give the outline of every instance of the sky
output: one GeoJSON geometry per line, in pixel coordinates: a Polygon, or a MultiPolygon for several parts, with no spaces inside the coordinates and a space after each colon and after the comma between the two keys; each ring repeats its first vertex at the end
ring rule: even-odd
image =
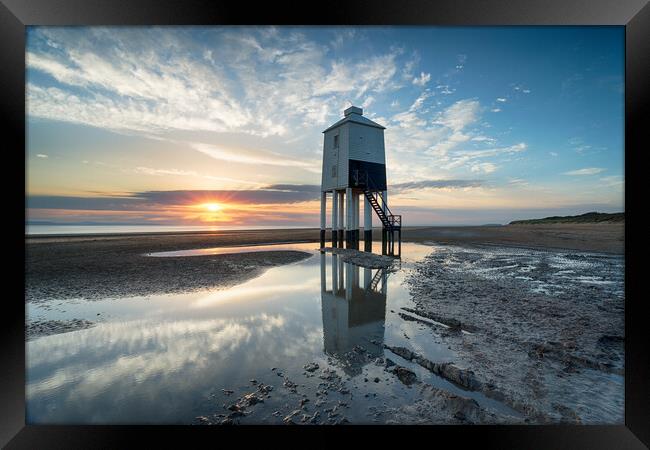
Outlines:
{"type": "Polygon", "coordinates": [[[319,226],[323,130],[343,117],[343,110],[352,104],[363,108],[365,116],[386,127],[385,136],[389,205],[393,213],[403,215],[403,225],[447,225],[501,223],[528,218],[624,210],[624,27],[259,27],[27,27],[26,55],[27,167],[26,196],[27,224],[229,226],[319,226]]]}

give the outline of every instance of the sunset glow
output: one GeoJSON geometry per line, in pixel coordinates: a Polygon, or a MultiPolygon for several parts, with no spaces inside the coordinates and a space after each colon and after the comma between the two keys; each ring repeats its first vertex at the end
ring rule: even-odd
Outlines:
{"type": "Polygon", "coordinates": [[[217,203],[207,203],[201,206],[205,207],[204,208],[211,212],[216,212],[222,209],[221,205],[217,203]]]}
{"type": "Polygon", "coordinates": [[[469,32],[451,27],[132,27],[28,27],[26,55],[27,159],[27,220],[29,225],[121,225],[318,226],[324,129],[341,119],[343,110],[352,104],[363,108],[365,117],[385,126],[386,164],[391,210],[409,225],[485,224],[537,217],[623,210],[624,33],[613,27],[572,28],[486,27],[469,32]]]}

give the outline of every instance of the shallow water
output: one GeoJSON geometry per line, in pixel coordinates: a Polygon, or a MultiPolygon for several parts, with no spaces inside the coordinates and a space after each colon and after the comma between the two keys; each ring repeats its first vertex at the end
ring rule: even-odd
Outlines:
{"type": "Polygon", "coordinates": [[[554,296],[569,294],[573,291],[597,286],[603,291],[603,295],[624,297],[624,257],[619,255],[572,251],[568,252],[539,250],[522,248],[509,248],[477,245],[466,247],[448,245],[434,247],[438,260],[442,260],[446,271],[473,274],[488,280],[495,280],[513,278],[527,281],[527,287],[530,292],[543,293],[554,296]]]}
{"type": "MultiPolygon", "coordinates": [[[[390,273],[344,264],[335,254],[315,252],[316,243],[273,246],[312,251],[312,256],[298,263],[270,269],[261,276],[232,288],[174,295],[122,298],[89,302],[82,300],[28,305],[28,320],[61,320],[78,318],[100,322],[92,328],[37,338],[27,343],[27,418],[29,423],[189,423],[197,416],[223,411],[222,404],[251,389],[250,379],[275,386],[275,394],[246,419],[252,423],[279,420],[269,414],[288,398],[276,373],[301,382],[299,392],[315,392],[320,379],[305,379],[303,365],[310,362],[337,370],[352,388],[352,394],[364,396],[365,402],[349,402],[348,418],[356,422],[371,422],[367,408],[387,402],[409,402],[411,390],[383,371],[383,364],[347,364],[345,354],[361,344],[373,357],[398,357],[383,349],[383,344],[408,346],[436,361],[450,360],[453,356],[423,325],[401,320],[397,314],[401,306],[410,306],[410,297],[402,284],[403,272],[390,273]],[[363,380],[381,377],[381,384],[363,380]],[[222,388],[236,391],[231,396],[224,394],[222,388]]],[[[405,267],[430,252],[431,247],[406,243],[402,250],[410,255],[400,263],[405,267]]],[[[461,389],[434,375],[421,373],[429,382],[463,393],[461,389]]]]}
{"type": "Polygon", "coordinates": [[[223,254],[246,253],[254,252],[295,250],[302,251],[314,251],[319,244],[310,242],[304,243],[278,243],[260,244],[247,246],[245,245],[240,246],[218,247],[185,250],[161,252],[150,253],[145,255],[152,257],[174,257],[195,256],[218,255],[223,254]]]}
{"type": "MultiPolygon", "coordinates": [[[[389,419],[381,411],[414,402],[419,397],[415,388],[407,386],[385,371],[382,359],[388,358],[414,371],[421,381],[476,400],[484,409],[513,417],[521,417],[508,407],[477,392],[468,392],[383,348],[383,344],[406,347],[434,362],[455,361],[455,356],[433,327],[399,318],[400,308],[414,306],[403,279],[414,263],[442,247],[402,243],[403,257],[396,272],[358,267],[342,262],[339,256],[318,252],[317,242],[194,250],[154,256],[186,256],[244,251],[307,250],[312,256],[300,262],[270,269],[261,276],[234,287],[179,294],[108,299],[90,302],[82,299],[27,304],[28,321],[82,319],[98,322],[91,328],[39,337],[27,342],[27,423],[52,424],[192,424],[196,417],[222,413],[241,396],[254,391],[260,382],[274,387],[269,398],[249,408],[241,423],[281,423],[285,412],[298,409],[301,398],[321,399],[324,408],[345,401],[344,415],[351,423],[381,423],[389,419]],[[320,395],[323,380],[316,376],[327,367],[340,376],[346,388],[320,395]],[[305,372],[304,364],[316,362],[320,370],[312,374],[305,372]],[[287,389],[286,380],[296,384],[295,389],[287,389]],[[355,357],[362,346],[364,359],[355,357]]],[[[510,277],[514,259],[520,275],[526,272],[527,260],[506,256],[500,270],[510,277]]],[[[576,265],[559,263],[558,275],[576,265]]],[[[494,271],[486,270],[484,276],[495,276],[494,271]]],[[[455,269],[454,261],[449,261],[450,271],[455,269]]]]}

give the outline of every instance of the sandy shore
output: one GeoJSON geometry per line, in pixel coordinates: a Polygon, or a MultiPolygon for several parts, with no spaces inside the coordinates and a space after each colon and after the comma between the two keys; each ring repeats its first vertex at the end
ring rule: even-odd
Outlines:
{"type": "MultiPolygon", "coordinates": [[[[564,224],[491,227],[410,227],[403,230],[403,241],[437,244],[431,254],[411,267],[404,282],[413,300],[414,308],[400,308],[401,319],[433,328],[434,334],[457,356],[451,363],[432,362],[412,348],[386,346],[386,358],[377,358],[359,347],[353,355],[376,367],[377,377],[369,380],[377,384],[387,371],[419,392],[417,402],[388,410],[392,423],[622,423],[624,315],[623,271],[624,224],[564,224]],[[467,397],[447,392],[420,381],[407,365],[419,366],[463,388],[507,405],[521,416],[489,412],[467,397]]],[[[31,237],[26,239],[26,300],[33,302],[79,298],[93,299],[170,293],[229,287],[258,276],[270,267],[296,262],[310,255],[299,251],[280,251],[182,257],[151,258],[146,253],[226,246],[289,242],[318,242],[319,229],[239,231],[60,237],[31,237]]],[[[28,339],[95,326],[92,321],[76,319],[29,322],[28,339]]],[[[362,257],[348,250],[336,250],[344,260],[380,268],[391,265],[383,256],[362,257]]],[[[350,388],[327,367],[318,375],[327,390],[345,393],[350,388]]],[[[307,400],[300,398],[300,410],[283,412],[284,423],[313,423],[325,419],[307,415],[297,418],[307,400]]],[[[235,402],[231,414],[242,414],[251,393],[235,402]]],[[[210,419],[202,418],[201,423],[227,423],[222,414],[210,419]]],[[[268,395],[263,384],[256,385],[261,398],[268,395]]],[[[314,376],[308,363],[304,376],[314,376]]],[[[297,386],[285,377],[283,386],[297,386]]],[[[312,405],[323,403],[320,398],[311,398],[312,405]]],[[[374,239],[381,239],[376,229],[374,239]]]]}
{"type": "MultiPolygon", "coordinates": [[[[622,254],[624,250],[624,223],[596,223],[588,224],[511,225],[505,226],[460,226],[456,227],[434,226],[403,227],[402,236],[404,242],[418,242],[431,241],[440,243],[463,244],[471,243],[580,250],[622,254]]],[[[131,251],[136,248],[143,252],[153,252],[224,246],[287,242],[319,242],[319,229],[315,228],[302,229],[201,232],[86,235],[56,236],[38,235],[26,237],[27,247],[38,244],[91,243],[97,248],[110,249],[114,251],[131,251]]],[[[373,231],[373,240],[381,240],[381,230],[376,227],[373,231]]]]}
{"type": "MultiPolygon", "coordinates": [[[[147,253],[212,247],[284,242],[319,242],[319,229],[278,230],[233,231],[83,236],[38,236],[26,238],[26,297],[29,302],[49,298],[97,298],[115,296],[130,296],[183,291],[212,287],[227,287],[257,276],[267,268],[296,261],[308,255],[301,252],[272,252],[193,257],[149,258],[142,255],[147,253]]],[[[560,225],[529,225],[494,227],[404,227],[403,241],[457,244],[486,244],[540,248],[558,248],[623,254],[624,225],[620,224],[564,224],[560,225]]],[[[375,240],[380,240],[380,230],[376,229],[373,234],[375,240]]]]}
{"type": "MultiPolygon", "coordinates": [[[[624,358],[624,262],[622,256],[568,251],[529,250],[478,245],[440,247],[420,262],[406,280],[416,308],[403,310],[402,319],[426,323],[432,320],[449,328],[435,327],[458,358],[453,364],[469,371],[470,389],[503,402],[523,414],[531,423],[622,423],[624,358]]],[[[417,360],[418,356],[407,354],[407,359],[417,360]]]]}
{"type": "Polygon", "coordinates": [[[403,232],[403,240],[413,242],[431,242],[461,245],[470,244],[484,244],[532,248],[563,249],[620,254],[624,254],[624,223],[596,223],[594,224],[565,224],[531,225],[488,226],[478,227],[415,227],[405,228],[403,232]]]}
{"type": "Polygon", "coordinates": [[[308,253],[297,251],[279,251],[231,254],[212,256],[175,257],[155,258],[144,256],[151,252],[215,246],[248,243],[255,242],[258,238],[243,238],[238,240],[230,236],[222,240],[191,235],[175,236],[132,236],[121,238],[91,238],[83,237],[68,239],[30,239],[26,246],[26,300],[36,302],[52,299],[59,300],[77,298],[93,299],[111,297],[140,296],[189,291],[207,288],[225,288],[259,276],[267,268],[295,262],[308,257],[308,253]]]}

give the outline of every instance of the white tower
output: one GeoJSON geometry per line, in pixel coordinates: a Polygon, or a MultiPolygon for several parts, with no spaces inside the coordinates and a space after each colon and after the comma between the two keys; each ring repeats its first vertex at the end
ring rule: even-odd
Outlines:
{"type": "Polygon", "coordinates": [[[323,159],[321,193],[321,248],[325,243],[327,194],[332,193],[332,247],[343,245],[343,228],[346,232],[345,237],[346,247],[358,249],[359,241],[359,218],[360,196],[364,197],[364,250],[371,251],[372,233],[372,209],[376,213],[383,225],[383,253],[387,253],[386,246],[388,242],[388,253],[393,253],[394,232],[398,231],[401,238],[401,216],[391,215],[386,202],[387,193],[384,136],[384,127],[364,117],[362,108],[351,106],[344,111],[344,117],[324,131],[323,159]]]}

